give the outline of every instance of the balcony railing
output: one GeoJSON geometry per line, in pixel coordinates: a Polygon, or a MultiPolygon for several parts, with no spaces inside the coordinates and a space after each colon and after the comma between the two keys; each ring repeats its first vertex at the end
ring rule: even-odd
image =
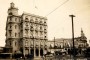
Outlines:
{"type": "Polygon", "coordinates": [[[40,32],[43,32],[43,29],[40,29],[40,32]]]}
{"type": "Polygon", "coordinates": [[[44,37],[44,40],[47,40],[47,37],[44,37]]]}
{"type": "Polygon", "coordinates": [[[39,36],[35,36],[35,39],[39,39],[39,36]]]}
{"type": "Polygon", "coordinates": [[[25,38],[30,38],[29,35],[24,35],[25,38]]]}
{"type": "Polygon", "coordinates": [[[35,21],[35,24],[38,24],[38,21],[35,21]]]}
{"type": "Polygon", "coordinates": [[[31,31],[34,31],[34,28],[30,28],[31,31]]]}
{"type": "Polygon", "coordinates": [[[44,23],[45,26],[47,26],[47,23],[44,23]]]}
{"type": "Polygon", "coordinates": [[[39,45],[36,45],[35,48],[39,48],[39,45]]]}
{"type": "Polygon", "coordinates": [[[41,37],[39,38],[42,40],[45,38],[41,37]]]}
{"type": "Polygon", "coordinates": [[[29,27],[25,27],[26,30],[29,30],[29,27]]]}
{"type": "Polygon", "coordinates": [[[10,28],[7,30],[12,31],[12,29],[10,28]]]}
{"type": "Polygon", "coordinates": [[[11,20],[9,21],[7,22],[9,23],[15,23],[15,22],[11,20]]]}
{"type": "Polygon", "coordinates": [[[30,23],[34,23],[34,22],[31,18],[30,23]]]}
{"type": "Polygon", "coordinates": [[[28,17],[27,19],[26,17],[25,22],[29,22],[28,17]]]}
{"type": "Polygon", "coordinates": [[[35,31],[38,31],[38,28],[36,28],[35,31]]]}
{"type": "Polygon", "coordinates": [[[38,23],[41,25],[43,25],[43,22],[41,21],[38,23]]]}
{"type": "Polygon", "coordinates": [[[34,36],[30,36],[31,39],[34,39],[34,36]]]}
{"type": "Polygon", "coordinates": [[[40,45],[40,48],[43,48],[43,45],[40,45]]]}
{"type": "Polygon", "coordinates": [[[47,30],[45,28],[44,32],[47,33],[47,30]]]}

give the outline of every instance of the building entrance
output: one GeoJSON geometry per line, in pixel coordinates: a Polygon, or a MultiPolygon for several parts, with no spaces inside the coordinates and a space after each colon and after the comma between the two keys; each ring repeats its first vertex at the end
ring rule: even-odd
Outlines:
{"type": "Polygon", "coordinates": [[[36,56],[39,56],[39,50],[40,49],[36,48],[36,56]]]}
{"type": "Polygon", "coordinates": [[[31,55],[35,56],[34,55],[34,49],[31,49],[31,55]]]}
{"type": "Polygon", "coordinates": [[[41,47],[40,52],[40,56],[43,56],[43,49],[41,47]]]}

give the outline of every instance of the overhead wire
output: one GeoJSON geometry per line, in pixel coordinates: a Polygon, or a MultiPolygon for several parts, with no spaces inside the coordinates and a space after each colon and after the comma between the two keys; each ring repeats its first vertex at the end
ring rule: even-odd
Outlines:
{"type": "Polygon", "coordinates": [[[53,10],[49,13],[45,16],[47,16],[54,12],[56,10],[63,5],[69,1],[70,0],[67,0],[64,2],[53,10]]]}

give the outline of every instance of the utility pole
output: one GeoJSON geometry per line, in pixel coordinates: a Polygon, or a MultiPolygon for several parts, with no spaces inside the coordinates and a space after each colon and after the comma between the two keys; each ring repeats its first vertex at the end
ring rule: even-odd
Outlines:
{"type": "Polygon", "coordinates": [[[55,50],[55,36],[54,38],[54,52],[55,50]]]}
{"type": "Polygon", "coordinates": [[[55,48],[55,36],[54,38],[54,50],[55,48]]]}
{"type": "Polygon", "coordinates": [[[75,57],[75,51],[74,40],[74,26],[73,17],[76,17],[73,15],[68,15],[71,17],[72,21],[72,34],[73,46],[73,57],[75,57]]]}

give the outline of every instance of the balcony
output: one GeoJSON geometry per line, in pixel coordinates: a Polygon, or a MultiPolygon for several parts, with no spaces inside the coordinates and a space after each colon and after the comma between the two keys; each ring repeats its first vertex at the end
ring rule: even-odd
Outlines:
{"type": "Polygon", "coordinates": [[[45,45],[44,48],[47,49],[47,45],[45,45]]]}
{"type": "Polygon", "coordinates": [[[38,21],[35,21],[35,24],[38,24],[38,21]]]}
{"type": "Polygon", "coordinates": [[[29,26],[32,28],[35,26],[32,24],[29,26]]]}
{"type": "Polygon", "coordinates": [[[30,28],[31,31],[34,31],[34,28],[30,28]]]}
{"type": "Polygon", "coordinates": [[[44,29],[44,32],[47,33],[47,31],[48,30],[44,29]]]}
{"type": "Polygon", "coordinates": [[[7,30],[12,31],[12,29],[10,28],[7,30]]]}
{"type": "Polygon", "coordinates": [[[47,40],[47,37],[44,37],[44,40],[47,40]]]}
{"type": "Polygon", "coordinates": [[[39,45],[36,45],[35,48],[39,48],[39,45]]]}
{"type": "Polygon", "coordinates": [[[24,38],[29,38],[29,35],[24,35],[24,38]]]}
{"type": "Polygon", "coordinates": [[[40,29],[40,32],[43,32],[43,29],[40,29]]]}
{"type": "Polygon", "coordinates": [[[15,22],[11,20],[9,21],[7,22],[9,23],[13,23],[15,22]]]}
{"type": "Polygon", "coordinates": [[[47,24],[48,23],[44,22],[44,26],[47,26],[47,24]]]}
{"type": "Polygon", "coordinates": [[[34,39],[34,37],[32,36],[29,37],[32,39],[34,39]]]}
{"type": "Polygon", "coordinates": [[[43,40],[43,37],[40,37],[41,40],[43,40]]]}
{"type": "Polygon", "coordinates": [[[38,31],[38,28],[36,28],[35,31],[38,31]]]}
{"type": "Polygon", "coordinates": [[[33,44],[32,43],[30,47],[33,48],[33,44]]]}
{"type": "Polygon", "coordinates": [[[25,27],[25,30],[29,30],[29,27],[25,27]]]}
{"type": "Polygon", "coordinates": [[[32,20],[31,18],[30,23],[34,23],[33,18],[32,20]]]}
{"type": "Polygon", "coordinates": [[[40,28],[40,32],[43,32],[42,28],[41,30],[40,28]]]}
{"type": "Polygon", "coordinates": [[[25,22],[29,22],[29,19],[27,18],[26,17],[25,22]]]}
{"type": "Polygon", "coordinates": [[[39,39],[39,36],[35,36],[35,39],[39,39]]]}
{"type": "Polygon", "coordinates": [[[40,48],[43,48],[43,45],[40,45],[40,48]]]}
{"type": "Polygon", "coordinates": [[[43,25],[43,22],[41,20],[39,24],[42,25],[43,25]]]}

